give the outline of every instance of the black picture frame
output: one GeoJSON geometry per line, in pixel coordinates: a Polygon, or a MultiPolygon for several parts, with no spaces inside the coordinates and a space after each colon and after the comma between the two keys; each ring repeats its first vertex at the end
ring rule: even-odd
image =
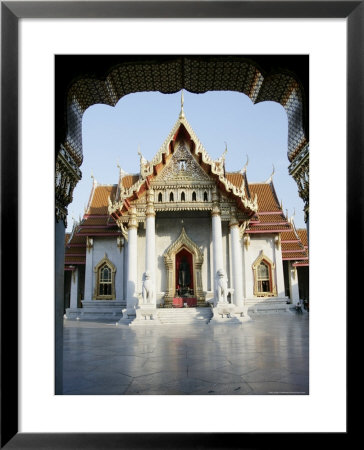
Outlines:
{"type": "MultiPolygon", "coordinates": [[[[7,320],[8,316],[17,317],[18,307],[14,300],[18,298],[13,286],[18,286],[18,275],[8,267],[18,267],[18,229],[16,223],[18,212],[18,23],[22,18],[173,18],[347,18],[347,72],[348,76],[347,103],[347,261],[351,255],[362,253],[363,207],[364,198],[362,177],[364,138],[363,115],[364,83],[364,1],[237,1],[160,2],[156,1],[117,1],[113,2],[101,1],[88,2],[6,1],[1,2],[1,278],[7,282],[1,284],[1,448],[18,449],[118,448],[133,449],[150,447],[179,449],[184,448],[270,448],[268,443],[279,438],[279,445],[285,447],[297,441],[297,434],[239,433],[57,433],[18,433],[18,324],[7,320]],[[7,301],[10,294],[10,285],[12,302],[7,301]]],[[[355,264],[347,274],[347,286],[351,287],[356,279],[360,279],[360,264],[355,264]]],[[[308,444],[312,436],[309,432],[300,436],[299,445],[308,444]]],[[[349,437],[349,428],[347,433],[338,433],[335,437],[336,444],[349,437]]],[[[327,439],[326,433],[314,435],[316,445],[327,439]]]]}

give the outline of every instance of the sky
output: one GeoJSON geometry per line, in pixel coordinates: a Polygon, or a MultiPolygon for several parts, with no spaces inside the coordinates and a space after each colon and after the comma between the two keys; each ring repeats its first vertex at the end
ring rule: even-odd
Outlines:
{"type": "MultiPolygon", "coordinates": [[[[185,116],[197,136],[207,152],[213,159],[219,158],[227,147],[225,165],[226,171],[239,171],[246,163],[248,158],[247,174],[248,182],[265,182],[274,170],[273,181],[279,201],[283,203],[283,209],[291,217],[294,213],[294,221],[297,228],[305,228],[303,208],[304,204],[298,195],[297,183],[288,174],[289,161],[287,156],[288,144],[288,124],[286,112],[282,106],[275,102],[264,102],[254,105],[248,97],[241,93],[226,91],[214,91],[203,94],[193,94],[183,90],[185,116]]],[[[74,190],[73,201],[69,206],[68,223],[67,232],[71,231],[74,220],[78,221],[83,215],[88,202],[94,177],[99,184],[114,184],[118,183],[119,166],[127,173],[139,173],[139,150],[147,160],[151,160],[162,145],[178,118],[181,107],[181,92],[174,94],[162,94],[155,91],[125,95],[114,107],[99,104],[89,107],[83,115],[82,132],[84,161],[81,167],[82,178],[74,190]]]]}

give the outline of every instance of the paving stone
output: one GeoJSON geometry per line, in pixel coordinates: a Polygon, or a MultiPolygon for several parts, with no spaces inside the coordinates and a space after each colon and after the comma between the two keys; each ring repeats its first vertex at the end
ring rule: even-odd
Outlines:
{"type": "Polygon", "coordinates": [[[309,371],[308,316],[266,315],[257,317],[243,325],[231,326],[164,326],[145,329],[100,322],[65,321],[64,336],[64,393],[71,395],[185,395],[270,395],[274,392],[278,395],[287,392],[309,392],[309,371]]]}

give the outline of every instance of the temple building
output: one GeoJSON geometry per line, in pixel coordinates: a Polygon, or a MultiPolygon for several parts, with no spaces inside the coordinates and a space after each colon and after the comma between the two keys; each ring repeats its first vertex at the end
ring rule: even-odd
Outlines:
{"type": "Polygon", "coordinates": [[[151,161],[147,161],[140,153],[140,170],[138,174],[127,174],[120,169],[119,179],[115,185],[100,185],[94,179],[89,201],[82,220],[73,227],[72,233],[66,235],[65,250],[65,312],[67,318],[89,319],[94,318],[116,319],[122,323],[142,326],[167,323],[240,323],[250,319],[252,314],[274,312],[288,313],[299,299],[308,301],[308,244],[306,230],[298,230],[283,212],[273,184],[273,175],[264,183],[248,183],[247,166],[237,172],[226,172],[225,167],[226,150],[217,161],[209,156],[186,119],[182,103],[179,118],[164,143],[151,161]]]}

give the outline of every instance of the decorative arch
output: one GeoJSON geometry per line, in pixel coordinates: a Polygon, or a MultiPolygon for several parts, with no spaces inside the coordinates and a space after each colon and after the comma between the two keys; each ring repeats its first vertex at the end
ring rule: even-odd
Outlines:
{"type": "Polygon", "coordinates": [[[193,279],[194,289],[194,295],[197,299],[197,302],[204,303],[205,299],[202,287],[202,276],[201,271],[204,258],[203,259],[203,254],[197,244],[190,239],[183,227],[180,236],[167,249],[164,254],[164,258],[167,274],[167,285],[165,299],[166,303],[172,302],[175,295],[176,275],[175,257],[183,248],[192,254],[194,275],[193,279]]]}
{"type": "Polygon", "coordinates": [[[94,268],[95,278],[94,299],[99,300],[113,300],[116,298],[115,287],[115,278],[116,268],[112,262],[108,258],[106,252],[104,256],[100,261],[94,268]]]}
{"type": "Polygon", "coordinates": [[[274,101],[279,103],[286,109],[288,120],[288,158],[291,164],[289,171],[297,182],[299,193],[306,203],[305,207],[308,215],[308,185],[303,182],[308,175],[308,157],[305,156],[305,167],[301,169],[302,154],[308,155],[308,61],[305,57],[251,55],[247,57],[237,55],[175,56],[81,56],[77,55],[77,59],[69,56],[57,56],[56,77],[56,176],[58,181],[56,185],[56,219],[66,221],[68,204],[72,201],[72,191],[81,177],[80,167],[83,159],[82,140],[82,117],[86,109],[93,104],[99,103],[115,106],[120,99],[129,93],[151,91],[158,91],[164,93],[174,93],[184,89],[194,93],[203,93],[209,91],[229,90],[244,93],[255,103],[266,101],[274,101]],[[62,75],[58,76],[58,67],[62,75]]]}
{"type": "Polygon", "coordinates": [[[253,294],[258,297],[262,297],[277,296],[277,290],[275,282],[275,263],[270,260],[263,252],[262,250],[257,258],[252,265],[254,281],[254,287],[253,294]]]}

